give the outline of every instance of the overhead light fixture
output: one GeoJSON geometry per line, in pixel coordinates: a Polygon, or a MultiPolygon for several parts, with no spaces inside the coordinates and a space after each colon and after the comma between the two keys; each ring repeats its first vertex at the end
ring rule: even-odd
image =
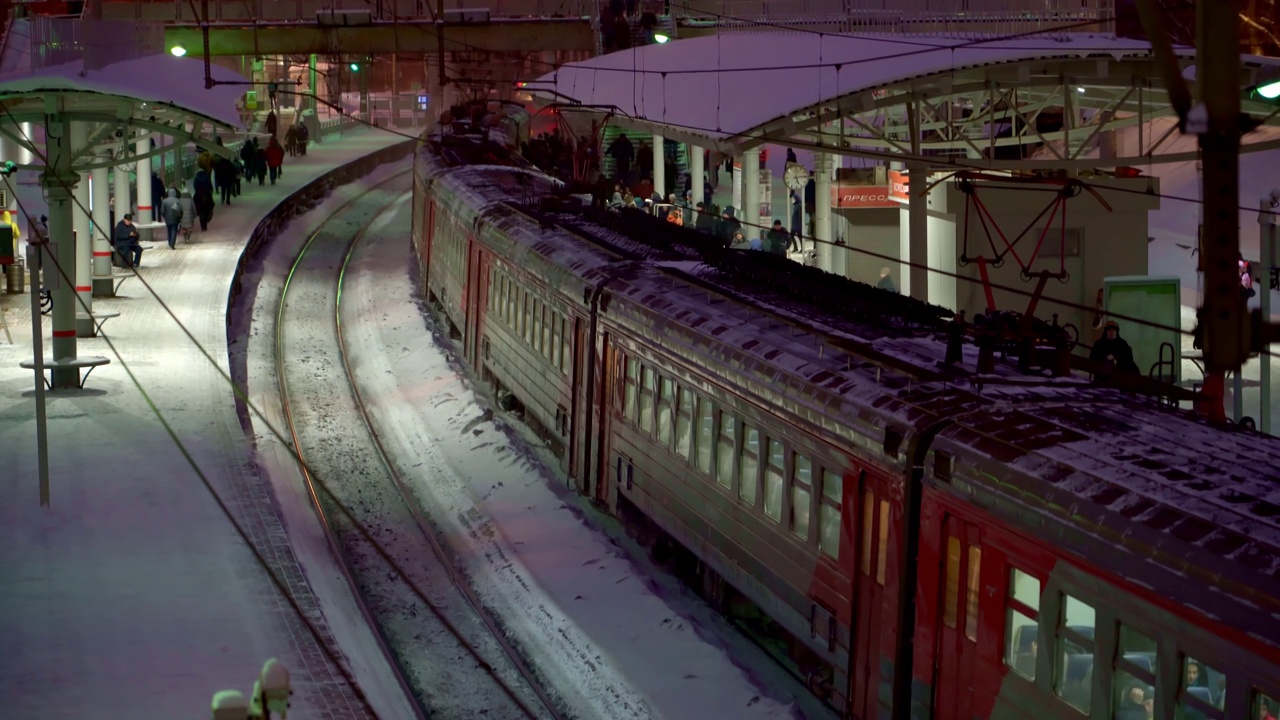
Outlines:
{"type": "Polygon", "coordinates": [[[350,62],[349,67],[352,72],[358,72],[360,68],[359,64],[357,63],[351,63],[350,62]]]}
{"type": "Polygon", "coordinates": [[[664,44],[668,42],[671,38],[667,35],[663,34],[655,34],[654,39],[657,44],[664,44]]]}
{"type": "Polygon", "coordinates": [[[1274,99],[1280,96],[1280,80],[1266,85],[1259,86],[1256,90],[1257,94],[1262,97],[1268,99],[1274,99]]]}
{"type": "Polygon", "coordinates": [[[1083,94],[1086,92],[1086,88],[1082,87],[1077,87],[1077,91],[1079,94],[1083,94]]]}
{"type": "Polygon", "coordinates": [[[171,54],[176,57],[182,57],[186,55],[187,51],[183,46],[179,45],[174,45],[170,50],[171,54]]]}

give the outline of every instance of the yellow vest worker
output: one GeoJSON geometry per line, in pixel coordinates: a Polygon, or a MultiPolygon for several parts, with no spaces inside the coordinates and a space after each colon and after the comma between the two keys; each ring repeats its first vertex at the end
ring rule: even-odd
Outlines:
{"type": "Polygon", "coordinates": [[[0,223],[8,225],[12,228],[13,234],[13,239],[15,243],[20,240],[20,231],[17,223],[11,212],[6,210],[0,216],[0,223]]]}

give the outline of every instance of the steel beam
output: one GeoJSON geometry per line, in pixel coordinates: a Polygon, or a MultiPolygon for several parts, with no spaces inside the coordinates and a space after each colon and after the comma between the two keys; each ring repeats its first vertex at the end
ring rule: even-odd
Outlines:
{"type": "MultiPolygon", "coordinates": [[[[215,56],[234,56],[332,54],[377,54],[396,47],[400,53],[410,54],[439,52],[440,39],[436,22],[406,20],[396,23],[376,24],[360,27],[322,27],[316,24],[270,23],[223,25],[211,24],[209,28],[209,53],[215,56]]],[[[487,24],[442,24],[448,34],[443,41],[445,51],[475,51],[501,53],[544,51],[594,51],[594,41],[590,24],[587,19],[494,20],[487,24]]],[[[192,48],[202,47],[203,40],[200,27],[169,25],[165,33],[166,48],[176,45],[192,48]]]]}

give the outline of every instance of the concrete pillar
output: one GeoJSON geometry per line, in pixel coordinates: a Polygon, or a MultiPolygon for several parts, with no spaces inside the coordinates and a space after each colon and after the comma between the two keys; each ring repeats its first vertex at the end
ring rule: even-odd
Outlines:
{"type": "MultiPolygon", "coordinates": [[[[151,166],[151,158],[137,159],[136,166],[137,200],[137,211],[136,222],[145,223],[152,222],[154,218],[152,201],[151,166]]],[[[139,135],[135,145],[138,156],[150,152],[150,132],[143,131],[139,135]]],[[[140,239],[150,239],[152,231],[147,231],[144,238],[140,233],[140,239]]]]}
{"type": "MultiPolygon", "coordinates": [[[[32,122],[25,122],[20,125],[21,131],[21,135],[33,143],[36,139],[36,129],[32,122]]],[[[34,161],[34,155],[31,151],[24,149],[20,149],[18,164],[32,164],[34,161]]]]}
{"type": "Polygon", "coordinates": [[[694,207],[699,202],[708,203],[710,199],[704,196],[705,170],[705,160],[703,148],[690,143],[687,148],[690,160],[691,189],[694,207]]]}
{"type": "MultiPolygon", "coordinates": [[[[77,298],[75,305],[76,319],[75,324],[77,337],[91,337],[95,336],[94,325],[88,314],[92,312],[92,245],[89,210],[90,200],[89,173],[78,173],[76,185],[73,192],[72,225],[75,241],[74,287],[77,298]]],[[[89,127],[86,122],[71,122],[70,126],[72,146],[77,153],[88,143],[89,127]]]]}
{"type": "Polygon", "coordinates": [[[132,201],[129,186],[129,172],[119,165],[119,157],[117,157],[117,166],[112,170],[113,180],[113,197],[114,223],[118,223],[124,214],[132,212],[132,201]]]}
{"type": "MultiPolygon", "coordinates": [[[[73,229],[72,197],[78,178],[72,170],[72,149],[69,123],[61,120],[55,115],[46,115],[46,148],[48,165],[40,179],[49,204],[49,221],[50,239],[56,246],[52,262],[46,261],[44,275],[59,274],[52,293],[52,356],[57,361],[75,360],[77,356],[76,305],[74,286],[76,258],[75,245],[72,237],[73,229]]],[[[63,368],[52,369],[52,385],[53,389],[78,388],[80,383],[79,368],[63,368]]]]}
{"type": "Polygon", "coordinates": [[[836,272],[841,275],[846,275],[847,262],[837,270],[839,264],[835,259],[832,232],[832,204],[831,200],[833,168],[832,155],[825,153],[815,153],[815,167],[814,171],[815,187],[815,204],[813,221],[815,249],[818,255],[818,268],[828,272],[836,272]]]}
{"type": "MultiPolygon", "coordinates": [[[[109,239],[112,228],[110,221],[110,201],[109,168],[102,167],[91,170],[92,188],[92,251],[93,255],[92,275],[97,278],[93,282],[93,294],[99,296],[114,296],[114,285],[111,279],[110,246],[109,239]]],[[[98,162],[110,161],[110,151],[102,151],[95,157],[98,162]]]]}
{"type": "MultiPolygon", "coordinates": [[[[923,301],[929,301],[928,280],[928,268],[929,260],[927,186],[928,169],[924,165],[917,163],[908,163],[909,185],[908,219],[909,223],[908,254],[909,267],[904,280],[908,280],[910,296],[923,301]]],[[[909,292],[904,287],[903,292],[909,292]]]]}
{"type": "Polygon", "coordinates": [[[668,194],[666,187],[665,168],[664,139],[662,135],[654,133],[652,138],[653,168],[653,184],[656,195],[657,194],[665,200],[668,194]]]}
{"type": "Polygon", "coordinates": [[[759,215],[760,199],[759,165],[760,148],[745,151],[741,159],[742,189],[742,206],[739,210],[738,216],[743,224],[743,232],[746,239],[757,238],[764,239],[767,228],[760,227],[761,223],[759,215]]]}

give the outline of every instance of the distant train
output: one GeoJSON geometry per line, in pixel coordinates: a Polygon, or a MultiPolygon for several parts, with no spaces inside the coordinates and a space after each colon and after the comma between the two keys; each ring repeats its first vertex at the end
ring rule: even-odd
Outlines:
{"type": "Polygon", "coordinates": [[[430,137],[416,155],[414,238],[424,292],[458,339],[465,361],[545,438],[578,488],[671,556],[678,572],[843,717],[969,720],[976,718],[1267,719],[1280,698],[1280,440],[1244,431],[1220,429],[1151,401],[1079,379],[1033,376],[1004,363],[982,376],[973,371],[976,352],[967,345],[957,368],[945,365],[946,311],[762,254],[723,249],[696,232],[635,211],[592,209],[564,196],[559,183],[491,140],[463,134],[430,137]]]}

